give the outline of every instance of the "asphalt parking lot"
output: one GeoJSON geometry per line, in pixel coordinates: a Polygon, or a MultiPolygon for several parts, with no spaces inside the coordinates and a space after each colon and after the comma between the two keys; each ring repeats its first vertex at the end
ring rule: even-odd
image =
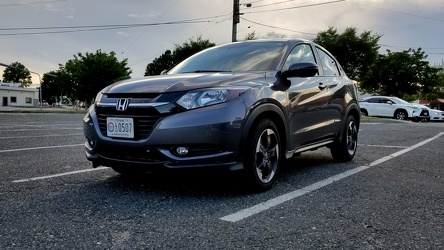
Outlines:
{"type": "Polygon", "coordinates": [[[121,176],[107,168],[93,169],[83,153],[82,114],[44,113],[0,113],[0,211],[0,249],[71,249],[75,248],[86,249],[444,249],[444,243],[444,163],[444,123],[422,123],[404,122],[382,119],[364,119],[360,130],[358,152],[353,162],[337,163],[333,161],[327,149],[304,153],[286,164],[274,187],[268,192],[257,194],[246,191],[240,174],[211,171],[179,171],[128,178],[121,176]]]}

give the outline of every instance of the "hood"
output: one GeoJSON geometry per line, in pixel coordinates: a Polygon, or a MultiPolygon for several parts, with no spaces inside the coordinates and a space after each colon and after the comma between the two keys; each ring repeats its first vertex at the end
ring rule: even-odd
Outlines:
{"type": "Polygon", "coordinates": [[[151,76],[142,78],[126,80],[114,83],[104,90],[104,93],[164,93],[173,92],[188,91],[196,89],[216,87],[241,86],[248,86],[252,87],[265,84],[265,73],[191,73],[171,75],[167,75],[151,76]]]}

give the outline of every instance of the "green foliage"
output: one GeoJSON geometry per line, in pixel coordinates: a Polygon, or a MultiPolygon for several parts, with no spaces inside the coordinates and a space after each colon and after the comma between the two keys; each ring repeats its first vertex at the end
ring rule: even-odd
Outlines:
{"type": "Polygon", "coordinates": [[[204,40],[200,37],[198,37],[194,40],[190,39],[181,45],[175,45],[175,48],[172,53],[169,49],[159,57],[154,59],[153,62],[148,64],[144,76],[154,75],[159,75],[162,71],[171,69],[175,65],[176,65],[190,56],[207,48],[215,46],[216,45],[208,40],[204,40]]]}
{"type": "Polygon", "coordinates": [[[162,71],[167,70],[173,67],[174,63],[172,54],[170,50],[167,50],[166,52],[159,57],[154,59],[153,62],[148,64],[144,75],[146,76],[151,75],[159,75],[162,71]]]}
{"type": "Polygon", "coordinates": [[[348,76],[352,79],[358,80],[362,79],[376,59],[378,55],[378,49],[380,48],[378,44],[381,35],[371,33],[371,31],[365,31],[359,35],[357,33],[357,28],[352,27],[346,28],[344,32],[340,34],[332,26],[328,30],[320,32],[313,41],[322,46],[334,55],[344,69],[348,76]]]}
{"type": "Polygon", "coordinates": [[[243,41],[254,40],[258,39],[256,36],[256,35],[255,31],[248,33],[243,40],[243,41]]]}
{"type": "Polygon", "coordinates": [[[15,62],[9,65],[12,67],[7,67],[3,72],[3,82],[18,83],[22,83],[22,85],[26,87],[30,85],[32,83],[31,74],[29,70],[22,64],[18,62],[15,62]]]}
{"type": "Polygon", "coordinates": [[[431,68],[428,61],[423,60],[427,57],[420,47],[418,50],[411,49],[400,52],[392,52],[388,50],[386,55],[379,55],[377,59],[361,82],[361,87],[373,90],[373,92],[383,95],[391,95],[395,96],[412,95],[420,92],[424,94],[430,93],[438,84],[438,69],[431,68]]]}
{"type": "Polygon", "coordinates": [[[87,54],[78,53],[74,58],[67,61],[65,65],[59,65],[59,70],[47,73],[56,76],[51,78],[48,75],[44,75],[44,84],[47,94],[43,91],[44,97],[48,100],[54,100],[56,96],[66,95],[72,100],[79,100],[90,104],[93,100],[97,93],[107,86],[117,81],[130,78],[131,71],[127,64],[127,59],[120,61],[116,58],[115,52],[105,53],[98,49],[95,53],[85,53],[87,54]]]}

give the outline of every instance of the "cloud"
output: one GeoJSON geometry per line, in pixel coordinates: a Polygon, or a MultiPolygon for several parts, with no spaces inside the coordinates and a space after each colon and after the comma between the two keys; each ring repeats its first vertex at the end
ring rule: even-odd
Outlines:
{"type": "Polygon", "coordinates": [[[116,32],[116,34],[120,37],[128,37],[131,35],[129,33],[125,32],[116,32]]]}
{"type": "Polygon", "coordinates": [[[144,19],[151,18],[155,17],[159,15],[159,13],[150,12],[152,13],[144,14],[135,14],[137,13],[128,14],[128,18],[129,17],[140,20],[140,19],[144,19]]]}

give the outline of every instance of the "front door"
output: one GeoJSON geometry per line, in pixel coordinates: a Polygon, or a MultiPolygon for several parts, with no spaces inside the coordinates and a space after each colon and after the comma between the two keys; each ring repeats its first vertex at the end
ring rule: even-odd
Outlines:
{"type": "Polygon", "coordinates": [[[3,97],[2,106],[8,106],[8,97],[3,97]]]}

